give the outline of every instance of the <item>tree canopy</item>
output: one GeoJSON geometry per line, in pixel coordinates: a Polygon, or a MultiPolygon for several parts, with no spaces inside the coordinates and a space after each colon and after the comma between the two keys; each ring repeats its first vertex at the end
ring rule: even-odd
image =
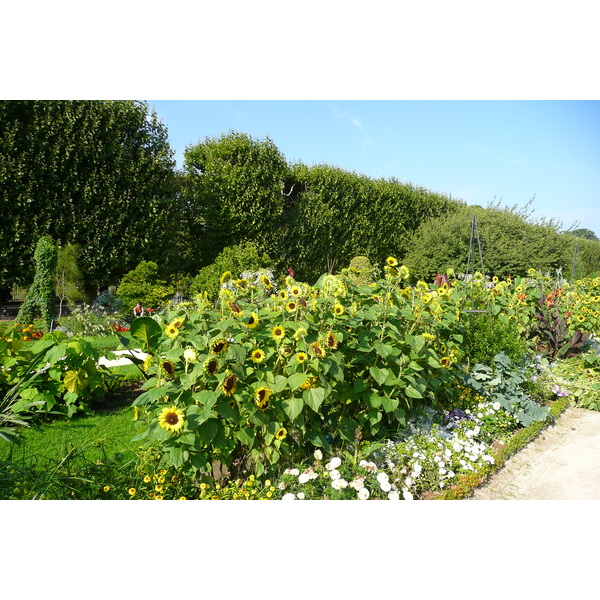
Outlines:
{"type": "Polygon", "coordinates": [[[80,248],[80,266],[87,284],[101,284],[114,280],[132,268],[142,259],[166,257],[173,248],[174,239],[168,230],[168,224],[177,211],[178,201],[173,155],[167,139],[167,130],[145,103],[134,101],[0,101],[0,287],[7,287],[14,282],[27,282],[32,277],[35,242],[41,235],[50,234],[61,245],[78,244],[80,248]]]}

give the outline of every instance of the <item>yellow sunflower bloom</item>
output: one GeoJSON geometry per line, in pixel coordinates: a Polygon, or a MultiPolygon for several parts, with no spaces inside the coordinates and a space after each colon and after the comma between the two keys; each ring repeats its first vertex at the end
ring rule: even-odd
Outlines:
{"type": "Polygon", "coordinates": [[[232,274],[230,271],[226,271],[224,272],[223,272],[220,278],[220,283],[221,285],[229,281],[233,278],[232,274]]]}
{"type": "Polygon", "coordinates": [[[206,375],[213,376],[219,369],[219,364],[216,358],[210,358],[205,361],[203,365],[203,371],[206,375]]]}
{"type": "Polygon", "coordinates": [[[211,348],[211,352],[214,354],[219,354],[226,351],[228,347],[228,343],[227,340],[221,338],[212,343],[211,348]]]}
{"type": "Polygon", "coordinates": [[[282,440],[286,437],[287,433],[287,430],[283,427],[282,427],[276,432],[275,437],[278,440],[282,440]]]}
{"type": "Polygon", "coordinates": [[[257,389],[255,396],[255,402],[259,409],[263,409],[267,407],[269,403],[269,399],[272,393],[272,391],[268,387],[262,386],[257,389]]]}
{"type": "Polygon", "coordinates": [[[248,320],[243,322],[243,325],[249,329],[255,329],[257,326],[259,322],[259,318],[257,314],[253,312],[248,319],[248,320]]]}
{"type": "Polygon", "coordinates": [[[170,323],[165,326],[165,331],[167,336],[171,338],[175,338],[179,334],[179,330],[174,324],[170,323]]]}
{"type": "Polygon", "coordinates": [[[338,304],[336,304],[335,306],[334,304],[333,310],[335,315],[340,316],[344,314],[344,308],[342,305],[338,304]]]}
{"type": "Polygon", "coordinates": [[[326,353],[322,346],[317,342],[313,342],[310,346],[310,350],[318,357],[323,359],[326,355],[326,353]]]}
{"type": "Polygon", "coordinates": [[[387,265],[391,267],[395,267],[399,264],[398,263],[397,259],[391,256],[389,256],[386,260],[387,265]]]}
{"type": "Polygon", "coordinates": [[[298,352],[295,357],[295,358],[297,362],[302,364],[303,363],[307,360],[308,357],[306,353],[304,352],[298,352]]]}
{"type": "Polygon", "coordinates": [[[158,418],[159,424],[162,428],[168,431],[177,432],[183,427],[185,420],[182,411],[178,408],[174,406],[163,408],[158,418]]]}
{"type": "Polygon", "coordinates": [[[271,333],[272,337],[277,341],[279,341],[285,337],[285,329],[280,326],[276,326],[272,329],[271,333]]]}
{"type": "Polygon", "coordinates": [[[256,349],[252,351],[251,356],[251,360],[256,363],[259,363],[263,361],[265,357],[265,354],[263,350],[259,349],[256,349]]]}
{"type": "Polygon", "coordinates": [[[237,389],[237,379],[234,373],[228,371],[224,380],[221,387],[226,396],[232,396],[237,389]]]}

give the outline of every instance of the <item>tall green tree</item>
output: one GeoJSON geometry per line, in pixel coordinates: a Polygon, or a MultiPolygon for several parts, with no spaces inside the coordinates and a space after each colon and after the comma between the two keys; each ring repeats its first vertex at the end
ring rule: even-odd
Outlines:
{"type": "Polygon", "coordinates": [[[175,253],[173,227],[179,220],[180,205],[172,151],[167,140],[167,130],[145,103],[134,101],[0,101],[0,267],[0,287],[8,288],[11,283],[28,281],[33,269],[32,249],[38,236],[50,233],[59,244],[78,244],[81,248],[80,265],[87,285],[92,287],[114,281],[143,259],[167,259],[170,253],[175,253]]]}
{"type": "Polygon", "coordinates": [[[62,318],[63,303],[72,303],[83,300],[83,278],[78,264],[79,254],[79,249],[78,245],[68,244],[58,249],[58,253],[56,270],[54,287],[56,295],[59,299],[59,311],[58,318],[62,318]]]}
{"type": "Polygon", "coordinates": [[[259,140],[243,133],[231,131],[216,138],[207,137],[204,141],[186,149],[184,164],[185,179],[184,194],[187,221],[190,228],[190,248],[197,260],[190,269],[197,271],[200,267],[211,264],[225,247],[233,246],[246,241],[254,241],[261,251],[273,256],[280,227],[280,221],[284,208],[289,178],[289,168],[283,155],[269,138],[259,140]]]}

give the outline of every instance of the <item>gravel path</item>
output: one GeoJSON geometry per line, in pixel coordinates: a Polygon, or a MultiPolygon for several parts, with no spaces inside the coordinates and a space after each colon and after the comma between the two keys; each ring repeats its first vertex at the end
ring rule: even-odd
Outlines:
{"type": "Polygon", "coordinates": [[[508,460],[500,471],[492,477],[488,484],[476,490],[471,500],[600,500],[600,413],[577,408],[569,408],[557,418],[555,423],[544,430],[522,450],[508,460]]]}

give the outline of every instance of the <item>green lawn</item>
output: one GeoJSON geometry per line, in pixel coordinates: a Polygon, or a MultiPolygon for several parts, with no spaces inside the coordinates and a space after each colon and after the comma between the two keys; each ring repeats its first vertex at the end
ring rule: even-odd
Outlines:
{"type": "Polygon", "coordinates": [[[105,460],[115,458],[132,458],[132,453],[140,444],[130,440],[140,431],[133,420],[133,410],[130,406],[113,411],[103,411],[91,416],[81,416],[68,420],[58,420],[42,424],[39,430],[35,428],[21,429],[20,443],[12,444],[0,441],[0,462],[9,460],[15,464],[31,466],[33,461],[38,468],[44,468],[62,459],[68,451],[74,447],[89,445],[85,453],[86,458],[91,461],[105,460]]]}

